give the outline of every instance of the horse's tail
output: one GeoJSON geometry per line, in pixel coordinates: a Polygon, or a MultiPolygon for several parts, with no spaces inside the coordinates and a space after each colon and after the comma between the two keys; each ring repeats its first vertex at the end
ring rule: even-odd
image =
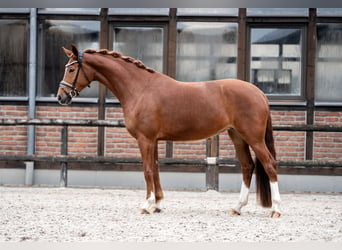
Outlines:
{"type": "MultiPolygon", "coordinates": [[[[260,161],[256,158],[256,191],[258,200],[263,207],[271,207],[272,205],[272,201],[269,178],[263,166],[260,161]]],[[[269,114],[267,122],[267,124],[265,136],[265,142],[268,149],[271,154],[274,158],[275,161],[276,159],[276,153],[274,145],[273,131],[272,122],[270,114],[269,114]]]]}

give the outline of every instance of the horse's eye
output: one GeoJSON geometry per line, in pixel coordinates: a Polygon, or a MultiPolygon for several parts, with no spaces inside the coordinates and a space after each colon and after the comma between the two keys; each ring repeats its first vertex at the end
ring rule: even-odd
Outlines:
{"type": "Polygon", "coordinates": [[[70,68],[69,71],[69,73],[73,73],[75,70],[76,69],[70,68]]]}

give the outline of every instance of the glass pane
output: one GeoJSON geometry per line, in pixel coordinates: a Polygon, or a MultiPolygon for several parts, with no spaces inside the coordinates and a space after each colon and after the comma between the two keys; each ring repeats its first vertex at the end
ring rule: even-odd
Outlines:
{"type": "MultiPolygon", "coordinates": [[[[65,65],[68,60],[62,49],[63,46],[70,49],[70,44],[76,44],[79,50],[90,48],[99,49],[99,36],[100,22],[96,21],[75,21],[53,20],[44,20],[40,25],[39,33],[40,43],[38,48],[40,48],[39,65],[39,81],[37,94],[41,97],[55,97],[58,87],[58,83],[62,80],[64,73],[65,65]]],[[[80,97],[98,97],[98,83],[93,82],[90,89],[87,88],[81,92],[80,97]]]]}
{"type": "Polygon", "coordinates": [[[238,14],[238,8],[178,8],[177,11],[177,15],[180,16],[237,16],[238,14]]]}
{"type": "MultiPolygon", "coordinates": [[[[164,29],[161,27],[114,27],[113,31],[113,50],[120,52],[124,55],[132,57],[143,62],[147,66],[154,69],[159,72],[163,72],[163,66],[164,58],[163,60],[164,50],[164,29]]],[[[107,91],[107,97],[113,97],[113,94],[109,91],[107,91]]]]}
{"type": "Polygon", "coordinates": [[[162,27],[114,27],[113,49],[127,56],[129,56],[142,61],[146,65],[156,70],[156,71],[163,72],[163,61],[164,47],[163,40],[164,32],[162,27]]]}
{"type": "Polygon", "coordinates": [[[342,86],[341,82],[342,76],[342,24],[317,24],[317,47],[316,64],[315,87],[315,96],[317,101],[330,102],[342,102],[342,86]]]}
{"type": "Polygon", "coordinates": [[[39,8],[38,11],[38,13],[43,14],[47,13],[48,14],[85,14],[98,15],[100,12],[100,8],[39,8]]]}
{"type": "Polygon", "coordinates": [[[247,8],[247,15],[250,16],[308,16],[308,12],[309,13],[307,8],[247,8]]]}
{"type": "Polygon", "coordinates": [[[317,16],[337,16],[341,17],[342,15],[342,8],[317,8],[317,16]]]}
{"type": "Polygon", "coordinates": [[[226,78],[236,78],[237,74],[236,58],[237,54],[237,24],[233,23],[206,23],[184,22],[179,22],[177,26],[178,35],[177,38],[177,52],[176,79],[182,81],[199,81],[212,80],[226,78]]]}
{"type": "Polygon", "coordinates": [[[169,15],[169,9],[167,8],[109,8],[108,13],[112,15],[169,15]]]}
{"type": "Polygon", "coordinates": [[[299,96],[301,93],[301,61],[302,31],[301,29],[275,28],[251,28],[251,62],[250,81],[252,82],[261,89],[268,95],[288,95],[299,96]]]}
{"type": "Polygon", "coordinates": [[[0,22],[0,45],[0,96],[27,96],[27,73],[28,51],[28,31],[28,25],[27,21],[17,20],[8,20],[2,19],[0,22]]]}
{"type": "Polygon", "coordinates": [[[28,8],[0,8],[0,13],[29,13],[30,11],[30,9],[28,8]]]}

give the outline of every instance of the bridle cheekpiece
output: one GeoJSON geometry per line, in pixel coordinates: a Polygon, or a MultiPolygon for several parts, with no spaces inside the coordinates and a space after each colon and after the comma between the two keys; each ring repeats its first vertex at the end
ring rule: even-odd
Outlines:
{"type": "Polygon", "coordinates": [[[88,77],[82,66],[83,53],[80,50],[79,52],[77,61],[73,61],[65,65],[65,69],[66,68],[76,63],[78,63],[78,67],[77,70],[76,75],[72,83],[72,84],[62,80],[59,84],[60,88],[61,87],[65,94],[72,98],[79,95],[79,92],[76,87],[76,83],[78,79],[79,73],[81,69],[84,75],[88,82],[88,87],[90,87],[90,84],[91,82],[88,77]],[[67,87],[71,89],[70,92],[66,91],[63,87],[63,86],[67,87]]]}

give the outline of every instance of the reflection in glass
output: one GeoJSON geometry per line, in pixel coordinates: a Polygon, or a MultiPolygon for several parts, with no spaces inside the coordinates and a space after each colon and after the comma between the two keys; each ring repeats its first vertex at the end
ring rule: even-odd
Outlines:
{"type": "Polygon", "coordinates": [[[317,16],[340,16],[341,18],[342,14],[342,8],[317,8],[317,16]]]}
{"type": "Polygon", "coordinates": [[[0,70],[0,96],[27,96],[27,71],[28,51],[28,47],[27,43],[28,35],[27,28],[28,30],[28,25],[27,21],[15,20],[8,20],[2,19],[0,22],[0,70]]]}
{"type": "Polygon", "coordinates": [[[0,13],[28,13],[30,12],[30,8],[0,8],[0,13]]]}
{"type": "Polygon", "coordinates": [[[301,48],[302,44],[301,39],[301,29],[287,28],[253,28],[251,31],[251,62],[250,81],[256,85],[267,94],[272,95],[293,95],[297,96],[301,94],[301,48]]]}
{"type": "MultiPolygon", "coordinates": [[[[147,66],[154,69],[159,72],[164,72],[164,29],[161,27],[114,27],[113,32],[113,50],[120,52],[124,55],[132,57],[143,62],[147,66]]],[[[107,97],[111,98],[115,96],[109,91],[107,91],[107,97]]]]}
{"type": "Polygon", "coordinates": [[[39,8],[38,11],[39,14],[46,14],[44,13],[53,14],[81,14],[98,15],[100,12],[100,8],[39,8]]]}
{"type": "Polygon", "coordinates": [[[177,11],[177,15],[180,16],[237,16],[238,14],[238,8],[178,8],[177,11]]]}
{"type": "MultiPolygon", "coordinates": [[[[65,65],[68,59],[61,48],[65,47],[69,49],[71,44],[75,44],[81,51],[88,48],[99,49],[99,35],[100,23],[97,21],[75,21],[53,20],[45,20],[40,25],[39,35],[41,44],[38,46],[40,55],[38,59],[39,67],[39,73],[38,96],[43,97],[55,97],[58,87],[58,83],[62,80],[64,73],[65,65]]],[[[85,89],[81,92],[80,97],[98,97],[98,82],[93,82],[90,88],[85,89]]]]}
{"type": "Polygon", "coordinates": [[[167,8],[109,8],[108,13],[108,14],[113,15],[162,15],[164,16],[169,14],[169,9],[167,8]]]}
{"type": "Polygon", "coordinates": [[[342,102],[342,86],[341,82],[342,76],[342,24],[317,24],[317,50],[316,59],[315,92],[315,97],[316,101],[327,102],[342,102]]]}
{"type": "Polygon", "coordinates": [[[176,79],[182,81],[201,81],[228,78],[236,78],[237,74],[236,58],[237,54],[237,24],[233,23],[206,23],[184,22],[179,22],[177,26],[178,35],[177,38],[177,50],[176,79]]]}
{"type": "Polygon", "coordinates": [[[163,56],[164,52],[163,39],[164,33],[162,27],[115,27],[114,30],[113,49],[127,56],[129,56],[142,61],[146,65],[156,70],[156,71],[163,72],[163,56]]]}
{"type": "Polygon", "coordinates": [[[308,16],[308,8],[247,8],[247,16],[308,16]]]}

